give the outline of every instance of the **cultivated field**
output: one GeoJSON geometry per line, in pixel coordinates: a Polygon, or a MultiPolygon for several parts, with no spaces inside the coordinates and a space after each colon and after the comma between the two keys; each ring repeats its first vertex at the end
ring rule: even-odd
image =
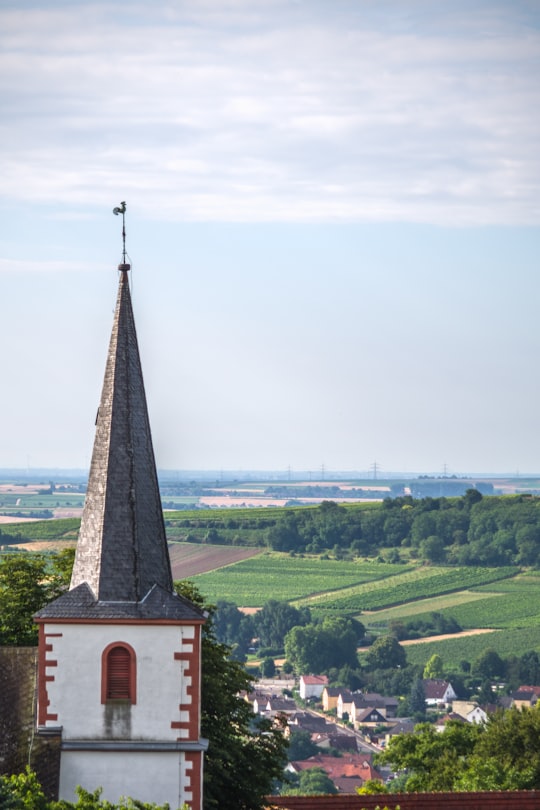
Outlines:
{"type": "Polygon", "coordinates": [[[518,574],[518,569],[514,567],[485,568],[477,567],[421,567],[413,569],[408,568],[384,583],[375,582],[354,586],[337,593],[329,589],[326,593],[299,600],[299,604],[327,612],[352,614],[358,612],[408,603],[424,598],[458,591],[475,586],[479,586],[518,574]]]}
{"type": "Polygon", "coordinates": [[[406,647],[408,663],[423,664],[434,654],[439,654],[445,663],[458,665],[461,660],[474,661],[484,650],[489,649],[495,650],[501,657],[505,658],[514,655],[519,656],[530,650],[535,650],[540,653],[540,623],[535,627],[529,627],[511,630],[498,630],[482,635],[470,635],[442,640],[436,640],[426,643],[417,642],[406,647]]]}
{"type": "Polygon", "coordinates": [[[269,598],[291,601],[322,594],[329,589],[333,591],[347,588],[351,585],[382,580],[404,570],[403,566],[374,562],[324,560],[317,557],[293,557],[275,552],[262,552],[257,556],[233,566],[196,577],[195,582],[205,596],[212,602],[218,599],[232,601],[242,607],[261,607],[269,598]]]}
{"type": "Polygon", "coordinates": [[[540,589],[540,575],[523,575],[515,567],[497,568],[390,565],[373,561],[349,561],[323,560],[316,557],[295,557],[267,551],[223,569],[202,574],[192,578],[210,603],[222,598],[250,611],[260,607],[270,598],[290,601],[296,606],[309,606],[314,616],[339,614],[357,616],[370,631],[385,634],[391,620],[430,619],[432,612],[454,617],[464,629],[462,633],[409,641],[405,644],[409,661],[423,664],[437,651],[445,661],[475,660],[484,649],[494,648],[503,656],[519,655],[531,649],[540,650],[540,606],[537,596],[540,589]]]}
{"type": "Polygon", "coordinates": [[[199,574],[228,566],[251,557],[260,553],[259,549],[251,548],[214,545],[203,545],[188,543],[170,543],[169,550],[174,580],[190,579],[199,574]]]}
{"type": "MultiPolygon", "coordinates": [[[[424,664],[434,652],[449,663],[476,659],[485,648],[495,649],[501,656],[520,655],[531,649],[540,650],[540,571],[525,573],[514,567],[454,567],[384,563],[373,560],[338,560],[306,555],[292,556],[253,546],[174,542],[177,535],[192,533],[203,539],[210,529],[204,513],[185,513],[166,514],[173,577],[177,579],[192,579],[208,602],[226,599],[245,609],[258,609],[271,598],[289,601],[296,606],[308,606],[314,617],[339,614],[358,617],[371,632],[386,634],[390,621],[430,620],[433,612],[454,618],[465,631],[458,635],[406,643],[408,661],[424,664]]],[[[0,544],[32,551],[50,551],[75,544],[80,520],[63,519],[0,526],[0,544]]],[[[281,510],[269,508],[262,510],[216,511],[211,516],[220,533],[233,535],[242,523],[259,540],[267,527],[273,524],[281,510]]]]}

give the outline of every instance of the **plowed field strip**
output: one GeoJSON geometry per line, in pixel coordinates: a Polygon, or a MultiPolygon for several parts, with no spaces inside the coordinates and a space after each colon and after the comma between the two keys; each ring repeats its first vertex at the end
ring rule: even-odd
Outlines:
{"type": "Polygon", "coordinates": [[[261,553],[261,549],[250,547],[242,547],[211,545],[202,545],[190,543],[170,543],[169,549],[172,571],[174,580],[186,579],[196,575],[212,571],[241,561],[261,553]]]}

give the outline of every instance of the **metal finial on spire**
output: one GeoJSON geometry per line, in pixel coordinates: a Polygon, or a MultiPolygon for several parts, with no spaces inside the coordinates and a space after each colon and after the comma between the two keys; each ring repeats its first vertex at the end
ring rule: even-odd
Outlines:
{"type": "Polygon", "coordinates": [[[130,269],[130,265],[126,263],[126,241],[125,222],[126,202],[122,201],[119,207],[115,207],[112,212],[116,215],[122,214],[122,219],[123,225],[122,229],[123,247],[123,258],[122,263],[119,267],[119,270],[126,271],[130,269]]]}

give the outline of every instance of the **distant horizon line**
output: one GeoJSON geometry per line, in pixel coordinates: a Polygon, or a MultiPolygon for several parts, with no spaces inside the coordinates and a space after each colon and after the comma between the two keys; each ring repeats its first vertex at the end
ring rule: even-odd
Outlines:
{"type": "MultiPolygon", "coordinates": [[[[301,481],[324,482],[346,480],[368,480],[372,482],[428,477],[440,480],[505,479],[518,480],[528,478],[540,478],[540,472],[459,472],[451,473],[431,470],[409,471],[383,471],[379,467],[375,476],[373,469],[363,470],[334,470],[325,466],[324,470],[318,469],[295,469],[291,468],[271,469],[243,468],[214,468],[184,469],[158,468],[158,477],[162,478],[170,476],[185,480],[200,477],[217,481],[259,480],[264,479],[279,481],[301,481]]],[[[26,478],[32,476],[88,478],[90,468],[50,467],[2,467],[0,471],[0,478],[13,477],[26,478]]]]}

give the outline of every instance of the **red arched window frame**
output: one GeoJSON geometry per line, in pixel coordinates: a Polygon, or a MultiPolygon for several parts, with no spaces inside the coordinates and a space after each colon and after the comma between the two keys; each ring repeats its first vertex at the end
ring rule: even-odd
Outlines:
{"type": "Polygon", "coordinates": [[[113,642],[106,647],[102,654],[101,702],[106,703],[117,700],[126,700],[133,704],[136,704],[136,655],[134,649],[128,644],[124,642],[113,642]]]}

